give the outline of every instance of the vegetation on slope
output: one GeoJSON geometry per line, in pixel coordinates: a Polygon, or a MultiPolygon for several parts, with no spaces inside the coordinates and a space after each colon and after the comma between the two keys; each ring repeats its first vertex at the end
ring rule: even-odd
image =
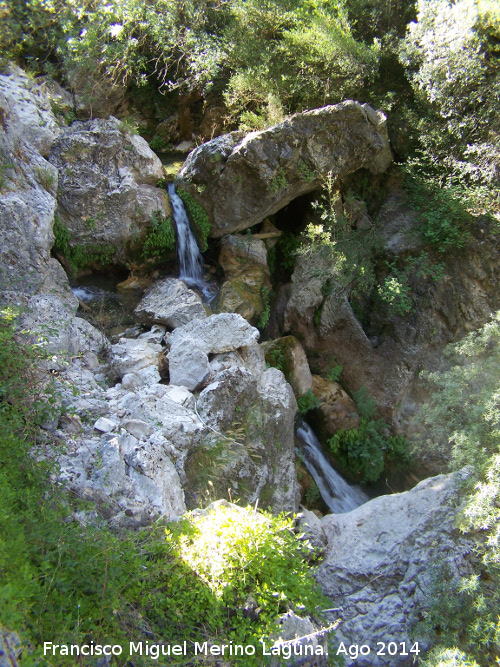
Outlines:
{"type": "Polygon", "coordinates": [[[463,579],[459,588],[451,590],[442,580],[436,584],[436,592],[430,612],[425,620],[426,630],[437,646],[426,664],[430,667],[441,665],[495,665],[500,661],[500,619],[498,613],[500,606],[500,311],[487,325],[446,349],[440,368],[425,375],[432,397],[420,412],[419,421],[425,428],[426,437],[415,442],[416,449],[422,454],[437,451],[454,471],[468,466],[469,478],[463,491],[466,500],[460,515],[460,529],[475,540],[474,573],[470,578],[463,579]],[[440,662],[446,654],[459,656],[455,662],[440,662]]]}
{"type": "MultiPolygon", "coordinates": [[[[58,644],[122,644],[124,653],[114,664],[125,665],[130,641],[181,643],[185,640],[227,642],[257,645],[273,633],[279,616],[292,608],[300,614],[314,614],[322,599],[308,570],[309,547],[293,533],[293,520],[242,508],[238,512],[222,505],[210,513],[191,512],[176,524],[166,525],[161,522],[139,532],[111,533],[90,507],[72,497],[56,483],[57,470],[45,455],[55,445],[41,427],[58,414],[56,387],[36,369],[43,357],[43,342],[30,343],[16,331],[13,316],[4,310],[0,319],[0,624],[18,632],[33,650],[23,658],[23,665],[45,664],[68,665],[68,658],[57,654],[47,664],[42,655],[43,641],[58,644]],[[90,522],[79,523],[75,518],[75,512],[89,512],[90,522]]],[[[134,665],[146,664],[146,657],[134,656],[134,665]]],[[[94,664],[91,657],[81,659],[78,664],[94,664]]],[[[250,656],[244,656],[245,665],[253,664],[250,656]]]]}
{"type": "MultiPolygon", "coordinates": [[[[405,174],[405,191],[420,220],[420,233],[428,247],[425,255],[391,264],[380,282],[376,266],[378,241],[371,231],[354,230],[350,220],[339,214],[332,183],[328,183],[317,210],[323,224],[309,227],[304,251],[319,247],[330,263],[322,285],[325,295],[338,283],[349,293],[354,307],[369,296],[381,299],[391,313],[405,318],[413,306],[410,277],[420,270],[438,279],[443,266],[430,257],[467,246],[472,222],[489,217],[493,232],[500,209],[500,8],[495,0],[418,0],[406,3],[353,0],[186,0],[182,2],[114,0],[104,4],[72,0],[0,0],[2,65],[11,58],[35,74],[46,74],[92,99],[102,79],[131,88],[136,96],[144,93],[161,121],[168,113],[160,95],[179,110],[182,135],[191,139],[191,109],[197,101],[221,107],[227,129],[258,129],[282,120],[287,114],[353,97],[387,111],[393,151],[405,174]]],[[[204,587],[203,612],[211,620],[205,628],[183,611],[173,619],[170,595],[183,594],[182,582],[196,590],[208,576],[199,562],[187,565],[178,556],[188,543],[200,545],[188,531],[183,541],[160,526],[140,534],[116,537],[104,529],[61,521],[75,510],[73,502],[54,485],[52,471],[29,454],[35,444],[40,445],[40,428],[52,403],[50,386],[44,387],[43,401],[35,390],[35,365],[41,348],[17,345],[12,323],[4,318],[1,323],[0,370],[0,524],[1,622],[20,629],[36,645],[41,639],[74,640],[84,636],[121,638],[138,631],[163,637],[165,617],[177,633],[194,623],[201,636],[213,633],[247,632],[240,609],[243,590],[237,590],[232,608],[216,588],[204,587]],[[181,587],[174,593],[165,583],[176,579],[181,587]],[[230,625],[220,605],[231,607],[230,625]]],[[[476,577],[463,583],[462,589],[441,596],[427,620],[430,634],[440,646],[428,665],[491,665],[499,656],[498,592],[499,454],[498,427],[498,318],[448,351],[447,365],[427,378],[436,389],[433,405],[422,412],[430,435],[426,447],[437,448],[456,468],[468,463],[473,471],[462,527],[474,536],[477,544],[476,577]]],[[[166,220],[158,222],[144,252],[167,248],[173,239],[166,220]]],[[[290,270],[297,239],[285,237],[287,251],[277,250],[285,269],[290,270]]],[[[283,525],[268,517],[263,519],[278,538],[289,539],[283,525]]],[[[294,588],[280,590],[276,612],[297,594],[294,588]]],[[[378,198],[360,181],[358,199],[378,198]]],[[[267,633],[269,615],[252,632],[267,633]]],[[[302,576],[300,551],[297,555],[295,576],[302,576]]],[[[262,542],[259,553],[267,554],[269,543],[262,542]]],[[[69,243],[59,229],[58,243],[69,243]]],[[[75,265],[89,259],[74,255],[75,265]]]]}

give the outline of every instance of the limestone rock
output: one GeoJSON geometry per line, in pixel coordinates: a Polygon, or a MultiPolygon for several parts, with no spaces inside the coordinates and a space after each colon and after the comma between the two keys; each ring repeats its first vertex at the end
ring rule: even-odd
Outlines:
{"type": "Polygon", "coordinates": [[[303,539],[308,541],[312,551],[312,555],[317,558],[325,552],[327,544],[327,540],[319,518],[313,512],[301,507],[301,511],[297,516],[297,529],[299,533],[303,535],[303,539]]]}
{"type": "Polygon", "coordinates": [[[169,355],[169,367],[170,381],[173,385],[182,386],[190,390],[195,390],[207,379],[210,374],[210,368],[207,351],[199,344],[198,339],[191,337],[184,337],[181,342],[172,346],[169,355]]]}
{"type": "Polygon", "coordinates": [[[178,143],[180,139],[179,114],[175,113],[159,123],[156,128],[155,135],[162,139],[165,144],[170,144],[174,145],[178,143]]]}
{"type": "Polygon", "coordinates": [[[61,131],[51,110],[49,102],[34,83],[17,67],[12,67],[8,76],[0,75],[0,154],[2,158],[2,196],[0,200],[0,288],[3,292],[30,293],[42,292],[50,261],[50,251],[54,240],[52,228],[56,204],[56,195],[58,182],[57,171],[43,156],[47,155],[52,143],[61,131]]]}
{"type": "Polygon", "coordinates": [[[190,338],[197,340],[202,348],[209,354],[227,352],[254,344],[258,340],[259,331],[238,314],[223,313],[214,315],[202,320],[196,320],[174,330],[169,339],[169,343],[171,350],[170,355],[172,355],[172,350],[182,344],[183,339],[190,338]]]}
{"type": "Polygon", "coordinates": [[[219,263],[224,270],[225,280],[220,290],[213,307],[218,312],[235,312],[241,314],[247,321],[255,323],[265,306],[262,290],[266,289],[268,295],[271,288],[266,248],[262,240],[256,239],[251,236],[231,235],[223,243],[219,258],[219,263]]]}
{"type": "Polygon", "coordinates": [[[291,388],[280,371],[271,368],[256,376],[243,367],[234,366],[218,373],[200,395],[197,405],[198,412],[203,421],[223,436],[217,436],[210,431],[191,456],[186,469],[189,492],[187,496],[188,505],[206,490],[207,474],[212,483],[211,491],[220,497],[228,496],[228,488],[243,501],[253,504],[258,500],[261,508],[277,512],[279,507],[291,512],[296,510],[299,496],[294,464],[294,421],[297,405],[291,388]]]}
{"type": "Polygon", "coordinates": [[[20,667],[21,663],[21,655],[23,652],[23,648],[20,637],[17,633],[10,631],[2,625],[0,623],[0,667],[20,667]]]}
{"type": "Polygon", "coordinates": [[[320,405],[318,409],[319,415],[319,430],[326,439],[341,429],[346,430],[357,428],[359,424],[359,419],[356,405],[353,401],[337,382],[314,375],[312,378],[312,390],[314,395],[319,401],[320,405]]]}
{"type": "Polygon", "coordinates": [[[194,390],[208,378],[210,370],[208,355],[232,351],[242,347],[247,347],[255,343],[259,335],[258,330],[250,326],[247,321],[237,314],[217,314],[201,320],[195,320],[184,326],[176,328],[170,336],[168,343],[170,347],[169,360],[170,384],[181,385],[190,390],[194,390]]]}
{"type": "Polygon", "coordinates": [[[263,343],[261,346],[265,353],[266,362],[270,365],[276,367],[283,371],[287,380],[291,385],[294,391],[296,398],[298,398],[312,388],[313,380],[305,352],[299,341],[293,336],[286,336],[286,337],[263,343]]]}
{"type": "Polygon", "coordinates": [[[79,117],[88,118],[106,118],[115,113],[123,102],[127,89],[126,85],[120,81],[116,81],[104,71],[100,70],[96,63],[95,71],[91,71],[87,68],[76,67],[67,73],[70,85],[75,98],[77,112],[79,117]]]}
{"type": "Polygon", "coordinates": [[[123,264],[130,248],[147,233],[153,215],[165,216],[167,211],[165,193],[154,186],[163,175],[162,163],[141,137],[122,131],[120,124],[114,117],[107,120],[97,120],[73,123],[54,143],[48,159],[59,171],[58,215],[62,224],[70,234],[68,242],[71,247],[79,246],[88,252],[106,252],[109,260],[123,264]]]}
{"type": "Polygon", "coordinates": [[[0,76],[0,111],[2,131],[6,133],[13,146],[21,148],[21,143],[28,145],[45,157],[47,157],[52,144],[62,131],[51,109],[50,101],[45,94],[43,89],[34,82],[18,67],[11,65],[8,70],[8,74],[0,76]]]}
{"type": "MultiPolygon", "coordinates": [[[[291,655],[285,663],[291,667],[328,667],[327,643],[328,637],[326,633],[316,634],[318,630],[308,617],[304,618],[296,615],[293,611],[289,611],[279,619],[279,630],[273,634],[273,639],[277,637],[274,646],[278,647],[281,642],[286,642],[291,648],[291,655]],[[312,637],[304,638],[312,634],[312,637]],[[293,642],[294,638],[298,641],[293,642]]],[[[276,657],[271,657],[270,667],[278,667],[283,662],[276,657]]],[[[281,649],[283,657],[286,654],[281,649]]]]}
{"type": "MultiPolygon", "coordinates": [[[[332,599],[332,607],[340,607],[343,611],[334,615],[342,620],[334,640],[336,646],[342,641],[348,645],[362,642],[375,648],[379,642],[405,642],[409,645],[418,640],[421,651],[427,646],[414,624],[432,603],[432,576],[439,576],[439,567],[445,567],[451,580],[471,574],[467,556],[473,546],[455,528],[458,495],[456,475],[442,475],[423,481],[409,492],[379,497],[346,514],[333,514],[322,518],[321,523],[328,539],[328,549],[325,559],[317,569],[316,577],[325,594],[332,599]]],[[[346,666],[367,667],[397,667],[410,664],[404,656],[377,656],[373,650],[368,657],[358,657],[356,661],[346,658],[346,666]]]]}
{"type": "Polygon", "coordinates": [[[148,367],[153,366],[159,370],[163,370],[165,366],[165,361],[163,349],[159,344],[152,343],[139,339],[127,339],[123,338],[116,344],[111,346],[110,353],[110,361],[115,371],[121,378],[130,373],[139,371],[148,367]]]}
{"type": "Polygon", "coordinates": [[[122,383],[123,387],[130,391],[138,390],[140,387],[152,385],[160,382],[161,378],[157,365],[151,365],[137,371],[133,371],[122,376],[122,383]]]}
{"type": "Polygon", "coordinates": [[[202,145],[192,152],[178,176],[179,183],[206,208],[213,226],[212,235],[218,237],[250,227],[284,207],[292,200],[319,187],[324,176],[330,171],[335,175],[344,176],[364,166],[374,173],[382,173],[388,166],[391,160],[384,115],[367,106],[349,100],[340,104],[294,115],[279,125],[243,136],[240,132],[224,135],[202,145]],[[205,187],[201,196],[196,187],[201,185],[205,187]]]}
{"type": "Polygon", "coordinates": [[[139,321],[145,324],[161,323],[172,329],[183,325],[193,320],[206,318],[206,313],[200,296],[185,285],[183,281],[172,278],[167,278],[153,284],[147,291],[135,310],[134,314],[139,321]]]}

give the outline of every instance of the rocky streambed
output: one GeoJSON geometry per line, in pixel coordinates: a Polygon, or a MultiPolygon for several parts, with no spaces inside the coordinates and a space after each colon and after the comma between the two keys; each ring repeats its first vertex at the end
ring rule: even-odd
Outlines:
{"type": "MultiPolygon", "coordinates": [[[[298,115],[278,126],[246,136],[236,132],[216,138],[192,152],[177,180],[194,202],[206,208],[214,237],[220,238],[219,257],[222,288],[210,311],[197,292],[175,277],[154,281],[135,309],[134,319],[142,326],[113,340],[76,313],[80,303],[57,256],[68,269],[84,254],[91,265],[112,265],[137,271],[138,244],[151,230],[151,220],[165,220],[170,213],[169,199],[156,182],[164,176],[161,163],[142,138],[127,132],[116,119],[77,121],[67,128],[54,114],[46,91],[16,68],[0,78],[0,152],[9,158],[4,167],[0,209],[2,270],[0,284],[3,303],[21,310],[21,326],[46,338],[47,359],[44,370],[53,374],[59,389],[60,416],[45,427],[59,447],[60,478],[76,495],[93,501],[96,507],[77,516],[83,522],[106,519],[116,529],[144,527],[160,516],[170,519],[220,498],[254,504],[277,513],[298,511],[300,494],[296,473],[294,425],[298,398],[310,391],[317,397],[320,427],[328,434],[357,425],[358,416],[349,392],[366,385],[385,414],[403,427],[417,400],[416,374],[454,336],[485,321],[498,304],[497,277],[493,268],[496,257],[483,254],[480,235],[458,267],[450,256],[448,279],[432,285],[421,278],[429,297],[413,318],[393,318],[382,327],[376,315],[363,327],[344,295],[324,289],[315,260],[299,259],[288,284],[280,286],[274,302],[274,339],[260,345],[257,325],[270,305],[271,280],[267,253],[279,232],[264,220],[306,192],[312,192],[329,171],[342,178],[362,167],[381,174],[391,162],[384,115],[354,101],[298,115]],[[344,368],[345,388],[325,377],[321,359],[330,360],[333,351],[344,368]],[[265,363],[276,348],[288,373],[265,363]],[[237,234],[257,223],[263,223],[256,235],[237,234]]],[[[316,576],[342,623],[335,636],[346,643],[371,645],[372,655],[345,662],[358,665],[410,665],[414,655],[376,653],[378,642],[413,646],[419,639],[418,621],[430,604],[435,575],[428,563],[441,563],[453,577],[467,575],[470,544],[454,529],[458,479],[451,474],[424,480],[409,492],[378,497],[347,513],[322,517],[305,510],[301,526],[323,553],[316,576]]],[[[383,205],[387,253],[411,253],[413,218],[395,193],[383,205]]]]}

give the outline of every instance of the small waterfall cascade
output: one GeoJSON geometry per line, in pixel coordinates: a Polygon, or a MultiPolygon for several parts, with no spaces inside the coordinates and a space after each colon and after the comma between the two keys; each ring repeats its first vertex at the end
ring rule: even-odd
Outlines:
{"type": "Polygon", "coordinates": [[[359,488],[350,486],[332,467],[322,451],[321,446],[312,428],[306,423],[302,421],[297,429],[297,437],[301,444],[300,451],[303,457],[304,464],[316,483],[323,499],[333,513],[346,513],[366,502],[370,499],[359,488]]]}
{"type": "Polygon", "coordinates": [[[174,183],[168,183],[168,191],[172,205],[173,215],[177,230],[177,252],[180,268],[180,273],[179,278],[185,282],[188,286],[196,288],[201,291],[207,301],[211,301],[215,296],[213,286],[208,284],[203,278],[203,258],[200,252],[195,236],[192,231],[187,213],[182,200],[176,192],[174,183]]]}

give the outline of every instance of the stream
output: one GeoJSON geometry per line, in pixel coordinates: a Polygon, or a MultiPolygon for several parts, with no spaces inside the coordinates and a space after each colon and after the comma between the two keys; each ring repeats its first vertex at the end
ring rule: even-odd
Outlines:
{"type": "Polygon", "coordinates": [[[368,496],[357,487],[349,485],[332,467],[322,451],[321,445],[312,428],[306,422],[301,421],[296,433],[298,439],[301,444],[300,449],[304,464],[316,483],[323,499],[332,513],[346,513],[361,505],[369,500],[368,496]]]}

